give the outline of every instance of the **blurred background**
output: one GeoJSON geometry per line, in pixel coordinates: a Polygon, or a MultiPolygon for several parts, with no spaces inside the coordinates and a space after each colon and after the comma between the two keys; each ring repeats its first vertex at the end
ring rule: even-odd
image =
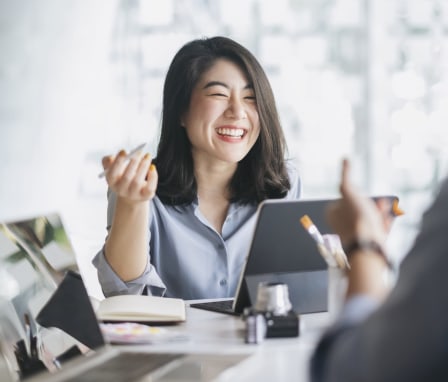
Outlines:
{"type": "Polygon", "coordinates": [[[448,119],[447,49],[448,2],[440,0],[92,0],[1,0],[0,9],[0,221],[54,211],[61,212],[79,255],[89,259],[101,248],[106,232],[106,182],[96,176],[101,170],[101,157],[123,148],[128,150],[142,142],[148,142],[151,154],[156,151],[160,121],[163,79],[173,55],[186,41],[204,36],[223,35],[231,37],[249,48],[264,66],[273,87],[289,147],[289,153],[302,175],[305,197],[337,196],[341,157],[348,156],[353,160],[356,183],[368,194],[397,194],[406,213],[396,221],[391,234],[390,251],[398,263],[411,244],[422,212],[432,198],[447,168],[448,134],[445,124],[448,119]]]}

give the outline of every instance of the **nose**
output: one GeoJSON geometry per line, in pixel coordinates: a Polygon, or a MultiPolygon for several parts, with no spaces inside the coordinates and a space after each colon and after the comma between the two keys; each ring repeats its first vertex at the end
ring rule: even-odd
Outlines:
{"type": "Polygon", "coordinates": [[[226,111],[226,116],[237,120],[244,119],[247,117],[246,111],[244,105],[241,100],[235,97],[231,99],[230,100],[227,110],[226,111]]]}

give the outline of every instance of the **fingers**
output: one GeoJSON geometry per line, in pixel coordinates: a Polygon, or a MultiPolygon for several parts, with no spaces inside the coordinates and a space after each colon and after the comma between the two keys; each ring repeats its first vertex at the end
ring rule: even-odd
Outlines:
{"type": "Polygon", "coordinates": [[[136,177],[140,180],[146,180],[146,176],[148,171],[151,164],[151,160],[152,160],[150,153],[146,153],[140,162],[136,171],[136,177]]]}
{"type": "Polygon", "coordinates": [[[102,158],[102,165],[104,170],[106,170],[110,167],[113,162],[115,158],[115,156],[110,155],[102,158]]]}
{"type": "Polygon", "coordinates": [[[155,164],[151,164],[148,171],[147,172],[145,188],[144,186],[141,191],[141,196],[146,199],[150,199],[154,197],[156,192],[158,180],[158,175],[155,164]]]}
{"type": "Polygon", "coordinates": [[[349,177],[350,173],[350,164],[348,160],[349,159],[344,158],[342,164],[341,180],[340,187],[341,192],[343,195],[346,191],[350,183],[349,177]]]}
{"type": "Polygon", "coordinates": [[[104,172],[99,175],[99,177],[105,176],[109,173],[113,172],[116,167],[118,166],[117,164],[119,161],[121,157],[125,157],[126,153],[122,150],[116,155],[112,155],[106,156],[102,158],[102,165],[104,169],[104,172]]]}
{"type": "Polygon", "coordinates": [[[146,190],[150,185],[152,186],[148,180],[148,174],[151,164],[152,159],[149,153],[146,153],[138,164],[134,175],[129,187],[129,192],[134,195],[138,195],[138,197],[152,197],[155,192],[157,182],[153,187],[149,187],[152,192],[147,192],[146,190]]]}
{"type": "Polygon", "coordinates": [[[155,170],[155,166],[151,166],[152,157],[149,153],[143,155],[142,152],[136,152],[126,156],[126,152],[122,150],[115,156],[107,156],[102,159],[102,163],[105,170],[106,179],[109,186],[117,195],[132,202],[148,200],[154,196],[156,191],[158,178],[155,170]],[[153,168],[151,172],[150,168],[153,168]]]}
{"type": "Polygon", "coordinates": [[[144,179],[138,171],[141,166],[146,166],[146,170],[148,168],[150,163],[150,159],[151,159],[149,154],[142,155],[142,153],[140,152],[131,157],[128,162],[124,161],[118,163],[119,168],[122,169],[121,175],[120,176],[116,183],[117,188],[131,196],[138,194],[138,190],[141,186],[141,184],[144,179]]]}
{"type": "Polygon", "coordinates": [[[344,158],[342,164],[342,170],[341,177],[340,190],[341,194],[343,197],[354,198],[356,197],[356,190],[352,183],[350,178],[351,176],[351,167],[350,163],[348,159],[344,158]]]}
{"type": "Polygon", "coordinates": [[[106,173],[106,179],[108,183],[111,187],[117,186],[121,180],[128,166],[133,162],[135,162],[135,156],[128,161],[125,150],[121,150],[117,155],[115,159],[108,169],[106,173]]]}
{"type": "Polygon", "coordinates": [[[122,150],[116,155],[118,156],[113,155],[109,155],[102,158],[102,164],[104,171],[101,173],[99,175],[100,178],[106,175],[106,172],[110,170],[113,166],[116,161],[117,158],[121,156],[126,155],[126,153],[122,150]]]}
{"type": "Polygon", "coordinates": [[[391,206],[386,205],[387,200],[380,203],[381,211],[377,208],[372,200],[362,195],[351,182],[350,177],[351,170],[349,161],[345,159],[342,164],[341,182],[340,183],[341,198],[328,207],[327,217],[330,224],[336,233],[340,236],[341,240],[344,244],[356,238],[373,239],[379,243],[383,243],[385,236],[384,232],[390,229],[391,220],[382,218],[382,210],[387,211],[390,217],[391,206]]]}

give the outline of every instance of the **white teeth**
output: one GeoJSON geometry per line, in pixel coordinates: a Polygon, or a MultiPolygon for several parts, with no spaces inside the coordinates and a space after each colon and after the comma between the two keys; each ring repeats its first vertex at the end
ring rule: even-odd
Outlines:
{"type": "Polygon", "coordinates": [[[220,128],[216,130],[218,134],[223,135],[235,137],[242,137],[244,133],[244,130],[242,129],[234,129],[224,128],[220,128]]]}

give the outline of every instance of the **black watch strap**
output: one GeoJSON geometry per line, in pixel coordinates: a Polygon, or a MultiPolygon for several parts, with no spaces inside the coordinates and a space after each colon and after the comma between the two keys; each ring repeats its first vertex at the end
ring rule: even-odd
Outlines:
{"type": "Polygon", "coordinates": [[[377,243],[376,241],[372,240],[365,240],[355,239],[343,247],[345,254],[349,260],[351,256],[354,252],[361,251],[366,251],[373,252],[383,258],[389,268],[392,268],[392,265],[389,259],[385,253],[382,246],[377,243]]]}

